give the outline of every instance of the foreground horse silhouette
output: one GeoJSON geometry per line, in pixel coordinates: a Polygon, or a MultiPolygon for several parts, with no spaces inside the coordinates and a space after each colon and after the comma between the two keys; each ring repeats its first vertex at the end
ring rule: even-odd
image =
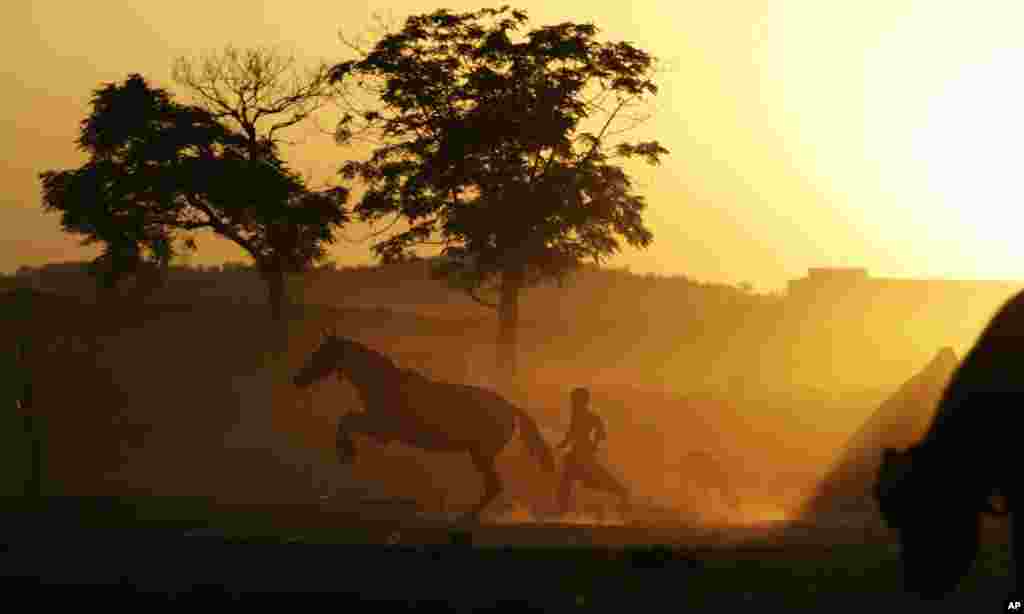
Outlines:
{"type": "Polygon", "coordinates": [[[321,344],[294,378],[295,385],[303,389],[332,373],[345,376],[356,388],[365,408],[365,412],[344,414],[339,418],[336,441],[340,461],[345,464],[354,460],[356,451],[351,435],[359,432],[383,444],[398,441],[424,450],[443,451],[466,451],[484,479],[484,494],[480,502],[462,519],[476,519],[484,508],[499,495],[503,487],[495,466],[495,458],[511,439],[517,426],[528,449],[547,471],[554,471],[554,458],[536,423],[528,414],[493,391],[478,387],[430,380],[414,371],[400,369],[387,357],[355,341],[326,332],[321,344]]]}
{"type": "Polygon", "coordinates": [[[1024,401],[1024,291],[1013,297],[997,312],[952,377],[943,394],[931,426],[922,441],[903,452],[885,448],[874,493],[886,523],[900,531],[901,553],[906,588],[925,597],[940,598],[953,591],[970,569],[979,549],[981,513],[1010,514],[1011,546],[1017,589],[1021,588],[1023,544],[1015,507],[1023,494],[1018,451],[1021,444],[1012,417],[1024,401]],[[1006,511],[994,509],[990,498],[998,491],[1006,500],[1006,511]]]}

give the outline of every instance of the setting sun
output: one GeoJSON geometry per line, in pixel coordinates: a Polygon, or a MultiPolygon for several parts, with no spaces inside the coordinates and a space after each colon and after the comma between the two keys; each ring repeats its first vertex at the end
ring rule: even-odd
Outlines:
{"type": "Polygon", "coordinates": [[[918,2],[877,32],[863,50],[863,164],[875,170],[857,190],[866,195],[875,183],[877,198],[860,202],[864,218],[875,218],[868,232],[880,243],[890,243],[908,268],[928,267],[931,276],[967,279],[1017,279],[1024,276],[1024,251],[1016,228],[1023,192],[1016,171],[1019,139],[1024,132],[1020,111],[1024,90],[1014,76],[1019,71],[1024,55],[1014,23],[1024,17],[1019,4],[991,2],[968,6],[918,2]]]}
{"type": "Polygon", "coordinates": [[[926,173],[925,178],[939,214],[950,223],[949,235],[962,237],[965,245],[964,256],[975,266],[978,277],[1011,277],[1018,274],[1024,258],[1024,244],[1020,240],[1021,208],[1024,204],[1024,186],[1020,181],[1020,144],[1024,139],[1024,88],[1015,76],[1024,62],[1024,50],[996,50],[989,61],[963,66],[927,104],[922,113],[921,122],[914,133],[914,150],[926,173]]]}
{"type": "MultiPolygon", "coordinates": [[[[1019,111],[1023,95],[1015,77],[1024,56],[1018,34],[1024,7],[1017,3],[868,2],[849,5],[793,0],[786,2],[682,3],[667,11],[661,3],[581,6],[525,2],[533,22],[593,21],[608,39],[635,42],[664,61],[652,115],[629,138],[659,138],[671,152],[658,169],[632,168],[645,194],[654,242],[647,250],[626,249],[610,263],[642,272],[683,273],[696,279],[730,283],[749,281],[758,289],[777,289],[812,266],[862,266],[883,277],[1024,279],[1024,249],[1017,237],[1013,206],[1021,201],[1013,157],[1022,129],[1019,111]]],[[[198,29],[187,15],[210,7],[186,1],[173,10],[120,11],[108,2],[73,17],[58,3],[30,3],[12,42],[33,60],[15,76],[6,101],[10,150],[0,167],[7,189],[9,227],[19,229],[0,239],[0,270],[13,271],[18,265],[96,256],[56,230],[55,219],[40,212],[36,172],[77,161],[72,141],[92,88],[138,70],[178,93],[169,75],[172,58],[222,47],[224,34],[211,24],[198,29]],[[74,25],[85,20],[95,24],[87,40],[74,25]],[[87,62],[78,50],[90,49],[87,62]]],[[[372,7],[317,3],[299,15],[271,2],[236,26],[255,42],[294,50],[300,59],[342,60],[346,51],[337,38],[339,28],[352,38],[373,30],[372,7]]],[[[297,169],[319,181],[333,179],[339,166],[356,154],[312,130],[298,131],[287,149],[297,169]]],[[[369,262],[367,229],[355,223],[330,250],[339,263],[369,262]]],[[[244,255],[226,241],[204,234],[196,262],[215,263],[244,255]]],[[[203,22],[239,19],[237,12],[224,9],[203,22]]],[[[391,5],[396,22],[417,7],[391,5]]],[[[455,2],[452,10],[477,9],[473,2],[455,2]]],[[[333,117],[325,113],[321,127],[330,127],[333,117]]]]}

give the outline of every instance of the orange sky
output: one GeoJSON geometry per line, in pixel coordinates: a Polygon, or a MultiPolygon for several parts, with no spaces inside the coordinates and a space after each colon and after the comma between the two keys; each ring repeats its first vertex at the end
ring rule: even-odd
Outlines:
{"type": "MultiPolygon", "coordinates": [[[[1024,279],[1024,244],[1017,226],[1021,189],[1012,160],[1024,131],[1024,93],[1017,76],[1024,57],[1019,31],[1024,4],[1011,2],[747,0],[720,2],[527,2],[515,4],[529,11],[533,26],[569,20],[595,22],[607,38],[631,41],[667,61],[672,69],[663,75],[654,118],[629,136],[634,139],[658,138],[672,153],[660,168],[636,167],[656,241],[647,251],[627,251],[611,263],[644,272],[682,273],[703,281],[752,282],[760,290],[777,289],[812,266],[865,266],[878,276],[1024,279]]],[[[354,36],[372,26],[371,15],[386,5],[315,0],[301,3],[245,1],[143,3],[108,0],[91,4],[39,0],[12,3],[0,28],[8,69],[0,73],[0,179],[5,188],[0,196],[0,271],[11,272],[19,265],[92,256],[59,230],[57,216],[40,212],[38,171],[76,166],[84,160],[72,145],[92,89],[136,71],[169,90],[172,59],[225,46],[278,45],[304,58],[341,59],[345,51],[336,37],[339,28],[354,36]]],[[[300,170],[325,180],[350,154],[325,137],[312,136],[289,152],[289,161],[300,170]]],[[[396,17],[445,7],[462,11],[489,5],[479,2],[397,2],[387,5],[396,17]]],[[[194,262],[210,263],[242,257],[232,245],[205,239],[194,262]]],[[[334,251],[339,264],[370,262],[369,245],[341,243],[334,251]]],[[[365,237],[366,228],[347,228],[348,237],[365,237]]]]}

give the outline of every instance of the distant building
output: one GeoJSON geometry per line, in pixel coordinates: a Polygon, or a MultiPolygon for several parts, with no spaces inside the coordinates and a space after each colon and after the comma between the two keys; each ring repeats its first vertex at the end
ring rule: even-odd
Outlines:
{"type": "Polygon", "coordinates": [[[845,297],[854,298],[868,298],[886,301],[890,300],[934,298],[949,298],[968,296],[1000,297],[1001,301],[1024,288],[1024,281],[920,279],[904,278],[875,278],[868,275],[867,268],[809,268],[807,277],[788,281],[787,298],[796,303],[810,304],[825,299],[833,300],[845,297]]]}
{"type": "Polygon", "coordinates": [[[799,302],[810,302],[814,298],[823,294],[832,295],[845,293],[862,288],[869,280],[866,268],[809,268],[807,277],[788,282],[788,297],[799,302]]]}

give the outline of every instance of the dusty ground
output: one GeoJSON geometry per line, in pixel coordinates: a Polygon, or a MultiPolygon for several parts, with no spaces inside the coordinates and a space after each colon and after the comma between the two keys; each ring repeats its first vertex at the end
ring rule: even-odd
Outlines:
{"type": "MultiPolygon", "coordinates": [[[[136,523],[107,522],[108,529],[70,530],[69,516],[86,517],[66,504],[62,514],[51,514],[48,525],[21,526],[7,537],[7,552],[0,551],[0,577],[16,588],[75,584],[96,591],[104,585],[121,595],[141,592],[157,597],[200,591],[204,599],[223,598],[225,591],[246,594],[286,591],[336,592],[339,599],[403,601],[442,600],[466,608],[506,601],[524,602],[551,612],[580,607],[676,607],[685,612],[719,612],[780,606],[785,611],[861,612],[874,608],[927,612],[995,612],[1008,590],[1008,556],[1000,530],[991,531],[974,569],[956,594],[939,603],[923,602],[901,591],[897,548],[892,534],[883,530],[826,529],[818,527],[701,529],[683,527],[599,526],[579,524],[510,524],[455,527],[406,517],[369,522],[315,505],[219,509],[215,515],[195,504],[190,516],[180,507],[176,518],[158,519],[157,508],[135,508],[136,523]]],[[[5,527],[20,526],[16,519],[8,518],[5,527]]]]}
{"type": "Polygon", "coordinates": [[[733,611],[739,607],[783,607],[788,611],[862,612],[866,608],[896,608],[900,611],[994,612],[1007,590],[1005,577],[973,577],[961,591],[940,603],[925,603],[899,591],[899,571],[891,549],[883,545],[809,550],[680,549],[670,554],[644,549],[578,547],[497,549],[452,546],[416,547],[397,545],[388,547],[228,544],[209,538],[194,537],[162,541],[153,538],[119,542],[112,539],[86,541],[64,538],[33,549],[13,548],[3,555],[5,579],[26,578],[47,585],[126,585],[139,592],[185,593],[215,586],[244,595],[287,591],[347,593],[362,600],[442,600],[464,606],[477,606],[498,601],[523,601],[555,611],[577,601],[591,605],[635,605],[672,604],[684,611],[733,611]]]}

